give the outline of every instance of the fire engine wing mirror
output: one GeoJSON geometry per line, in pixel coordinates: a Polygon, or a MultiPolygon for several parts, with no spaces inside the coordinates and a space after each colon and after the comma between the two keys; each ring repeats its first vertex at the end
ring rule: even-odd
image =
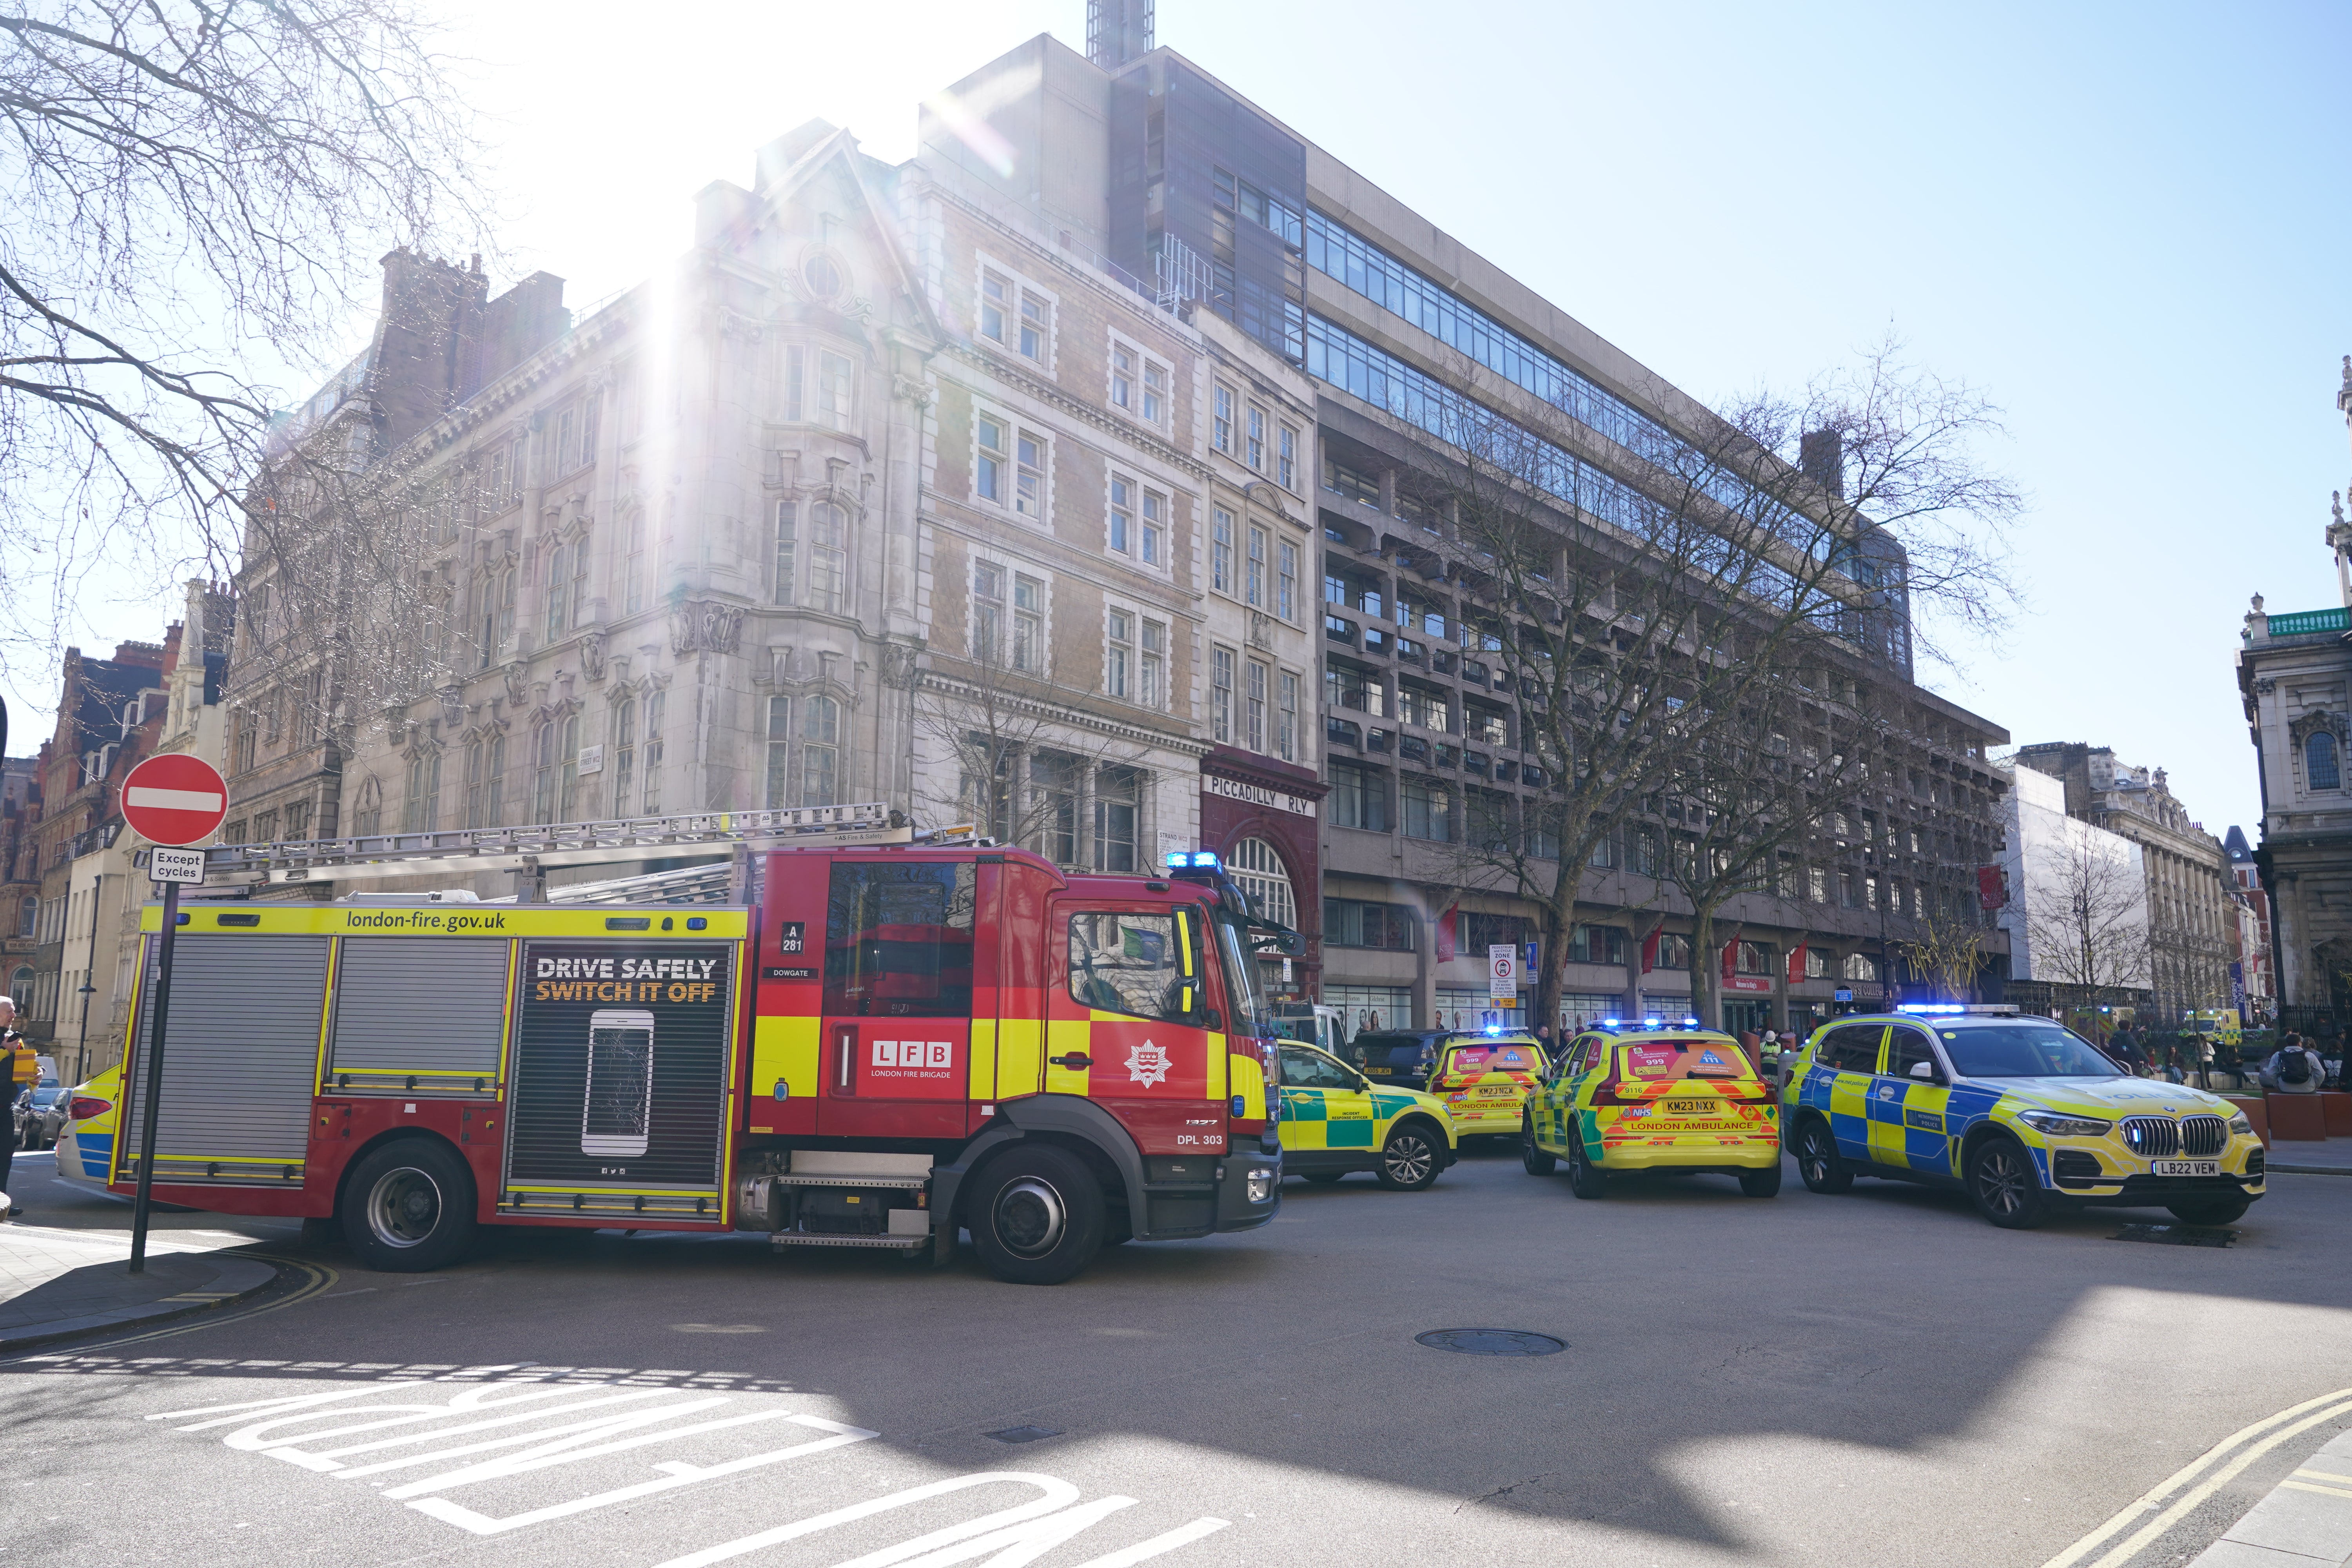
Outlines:
{"type": "Polygon", "coordinates": [[[1286,957],[1301,957],[1305,954],[1306,942],[1303,933],[1294,931],[1285,930],[1273,936],[1257,938],[1252,944],[1256,952],[1271,952],[1286,957]]]}

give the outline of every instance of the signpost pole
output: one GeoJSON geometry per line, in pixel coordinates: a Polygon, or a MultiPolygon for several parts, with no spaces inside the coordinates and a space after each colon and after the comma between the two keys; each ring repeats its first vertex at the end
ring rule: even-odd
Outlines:
{"type": "Polygon", "coordinates": [[[177,924],[180,882],[165,882],[157,977],[146,1046],[145,1085],[142,1099],[142,1129],[129,1272],[136,1276],[145,1271],[145,1247],[149,1224],[159,1099],[163,1081],[162,1062],[169,1001],[173,942],[177,924]]]}

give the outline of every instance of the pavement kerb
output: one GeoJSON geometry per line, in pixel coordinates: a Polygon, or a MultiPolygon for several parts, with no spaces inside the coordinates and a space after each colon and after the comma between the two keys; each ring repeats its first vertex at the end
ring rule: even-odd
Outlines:
{"type": "Polygon", "coordinates": [[[213,1258],[221,1271],[215,1283],[225,1288],[215,1299],[191,1302],[168,1299],[67,1319],[54,1320],[13,1331],[0,1331],[0,1356],[109,1329],[152,1326],[240,1304],[278,1281],[283,1270],[273,1261],[241,1255],[213,1258]]]}
{"type": "Polygon", "coordinates": [[[2317,1165],[2282,1163],[2274,1161],[2266,1161],[2264,1173],[2352,1176],[2352,1166],[2317,1165]]]}

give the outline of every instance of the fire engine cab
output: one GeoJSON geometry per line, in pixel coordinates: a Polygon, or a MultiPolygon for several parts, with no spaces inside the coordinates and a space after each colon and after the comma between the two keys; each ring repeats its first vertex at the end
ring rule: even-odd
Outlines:
{"type": "MultiPolygon", "coordinates": [[[[1054,1284],[1076,1275],[1103,1246],[1254,1228],[1274,1218],[1283,1179],[1276,1115],[1278,1059],[1252,985],[1255,946],[1293,939],[1256,915],[1212,855],[1177,854],[1160,877],[1072,874],[1017,847],[913,843],[904,826],[824,837],[772,813],[706,819],[698,840],[675,820],[541,830],[536,854],[510,855],[512,833],[215,848],[207,868],[258,882],[415,874],[419,868],[569,864],[617,857],[718,844],[732,863],[554,890],[551,902],[362,892],[331,902],[184,902],[176,934],[152,1184],[157,1199],[198,1208],[335,1222],[366,1265],[385,1270],[428,1270],[456,1259],[484,1224],[767,1233],[775,1245],[874,1247],[948,1263],[962,1230],[997,1279],[1054,1284]],[[675,902],[725,887],[732,902],[675,902]]],[[[161,912],[150,906],[111,1185],[135,1184],[161,912]]]]}

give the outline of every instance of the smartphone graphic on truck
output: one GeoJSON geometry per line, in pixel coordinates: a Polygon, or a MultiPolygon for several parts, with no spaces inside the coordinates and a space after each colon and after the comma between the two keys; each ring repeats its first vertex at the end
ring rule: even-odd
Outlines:
{"type": "Polygon", "coordinates": [[[653,1065],[654,1014],[642,1010],[598,1010],[590,1016],[587,1073],[580,1144],[583,1154],[593,1156],[642,1156],[648,1148],[653,1065]]]}

